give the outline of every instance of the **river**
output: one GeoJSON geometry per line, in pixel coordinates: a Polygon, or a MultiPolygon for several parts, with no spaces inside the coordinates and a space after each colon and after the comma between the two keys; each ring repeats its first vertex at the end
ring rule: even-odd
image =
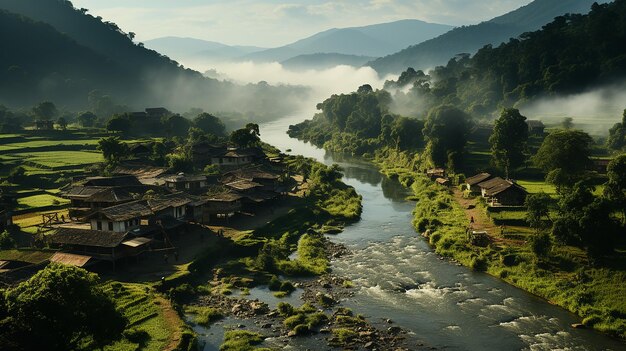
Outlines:
{"type": "Polygon", "coordinates": [[[354,297],[344,300],[342,304],[365,316],[375,324],[384,325],[383,318],[390,318],[397,325],[410,331],[416,339],[428,346],[451,350],[626,350],[626,344],[591,330],[571,329],[570,324],[580,322],[578,317],[562,309],[486,274],[474,272],[467,268],[439,258],[421,237],[413,230],[411,222],[414,203],[404,200],[409,193],[400,184],[381,175],[373,165],[359,160],[330,154],[309,144],[288,137],[285,133],[289,126],[311,117],[311,113],[304,113],[260,126],[262,139],[284,151],[314,158],[326,164],[338,163],[344,170],[344,181],[355,188],[363,197],[363,219],[331,239],[347,246],[354,254],[333,262],[333,271],[354,281],[357,291],[354,297]]]}

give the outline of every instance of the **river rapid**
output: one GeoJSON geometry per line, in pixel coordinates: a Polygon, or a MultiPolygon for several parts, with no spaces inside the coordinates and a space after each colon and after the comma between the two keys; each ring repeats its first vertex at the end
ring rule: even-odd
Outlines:
{"type": "Polygon", "coordinates": [[[426,345],[446,350],[626,350],[626,344],[591,330],[572,329],[569,325],[581,322],[575,315],[486,274],[474,272],[467,268],[439,258],[422,237],[418,236],[411,225],[414,203],[406,200],[409,191],[398,183],[381,175],[375,166],[361,160],[332,154],[306,143],[287,137],[286,132],[290,124],[299,123],[313,115],[306,112],[260,126],[261,136],[264,141],[290,153],[314,158],[326,164],[338,163],[344,170],[344,182],[354,187],[363,197],[363,211],[361,221],[345,228],[343,233],[330,237],[334,241],[346,245],[354,254],[332,262],[333,273],[354,280],[356,294],[341,303],[366,316],[373,323],[386,328],[384,318],[390,318],[394,324],[410,331],[414,338],[426,345]]]}

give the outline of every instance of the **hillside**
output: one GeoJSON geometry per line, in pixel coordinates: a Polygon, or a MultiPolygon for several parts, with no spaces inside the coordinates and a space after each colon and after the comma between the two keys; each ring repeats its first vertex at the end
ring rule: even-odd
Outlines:
{"type": "Polygon", "coordinates": [[[319,54],[302,55],[296,56],[282,62],[281,63],[285,68],[293,70],[314,69],[326,69],[341,65],[346,65],[358,67],[373,59],[373,57],[365,56],[349,55],[329,53],[317,53],[319,54]]]}
{"type": "MultiPolygon", "coordinates": [[[[380,58],[367,64],[373,68],[382,75],[390,73],[399,73],[410,67],[418,69],[427,69],[444,64],[451,58],[460,53],[468,53],[473,54],[479,49],[488,44],[496,46],[525,32],[537,30],[557,17],[569,13],[587,13],[596,0],[536,0],[531,3],[516,10],[483,23],[456,28],[442,35],[417,45],[411,46],[391,55],[380,58]]],[[[599,0],[598,3],[605,3],[609,0],[599,0]]]]}
{"type": "MultiPolygon", "coordinates": [[[[13,92],[13,100],[0,95],[0,102],[13,106],[20,106],[20,101],[41,98],[52,99],[59,104],[77,109],[86,107],[88,93],[95,89],[105,89],[102,93],[109,94],[118,102],[136,109],[148,106],[165,106],[173,110],[185,110],[191,107],[200,107],[210,111],[235,111],[245,113],[253,110],[258,115],[277,116],[291,110],[307,92],[302,89],[287,87],[272,87],[266,84],[250,84],[243,87],[231,83],[205,78],[198,72],[184,68],[168,57],[133,42],[134,34],[124,32],[115,24],[87,14],[73,7],[69,1],[61,0],[0,0],[0,8],[49,24],[47,32],[56,31],[55,37],[62,36],[75,44],[69,45],[57,40],[46,44],[48,56],[39,54],[28,57],[20,54],[20,50],[37,51],[35,44],[32,49],[3,50],[3,60],[13,66],[39,67],[39,74],[35,76],[20,75],[12,78],[14,83],[25,88],[13,92]],[[73,71],[69,82],[63,77],[64,70],[51,65],[50,58],[58,56],[74,56],[68,61],[86,69],[73,71]],[[53,93],[31,96],[31,91],[50,84],[50,77],[55,77],[56,81],[62,81],[74,88],[70,91],[63,85],[50,85],[53,93]],[[85,52],[91,52],[93,56],[86,56],[85,52]]],[[[13,21],[5,25],[3,34],[7,35],[30,30],[23,28],[33,26],[35,22],[30,21],[19,24],[13,21]]],[[[7,38],[4,45],[16,45],[7,38]]],[[[20,44],[29,43],[34,42],[26,40],[20,44]]]]}
{"type": "Polygon", "coordinates": [[[0,10],[0,42],[2,46],[2,55],[0,55],[0,102],[13,105],[31,105],[44,99],[61,100],[70,105],[78,105],[85,102],[85,89],[100,89],[107,90],[119,87],[121,94],[129,93],[133,87],[132,82],[127,79],[130,73],[106,57],[78,44],[70,38],[56,31],[52,26],[26,18],[26,17],[0,10]],[[118,82],[126,82],[130,85],[118,85],[118,82]]]}
{"type": "Polygon", "coordinates": [[[266,50],[244,56],[243,59],[262,62],[275,61],[284,61],[295,56],[322,53],[336,53],[346,55],[368,56],[379,57],[401,49],[409,45],[424,41],[446,32],[453,27],[445,25],[428,23],[417,20],[404,20],[393,22],[354,28],[331,29],[281,47],[266,50]]]}
{"type": "Polygon", "coordinates": [[[471,58],[467,54],[451,61],[445,66],[438,67],[427,76],[420,72],[409,70],[402,75],[402,82],[388,82],[387,86],[413,86],[406,98],[408,102],[419,102],[424,110],[437,105],[451,102],[475,115],[484,115],[504,106],[521,106],[537,97],[573,94],[609,84],[623,83],[626,78],[626,36],[626,0],[617,0],[609,4],[594,5],[588,15],[568,15],[558,17],[538,31],[525,33],[520,37],[498,47],[487,46],[481,49],[471,58]]]}
{"type": "Polygon", "coordinates": [[[164,37],[145,41],[144,43],[146,47],[166,55],[176,60],[183,61],[190,58],[199,59],[205,59],[211,61],[231,59],[264,50],[265,48],[250,46],[232,46],[216,42],[192,38],[168,37],[164,37]]]}

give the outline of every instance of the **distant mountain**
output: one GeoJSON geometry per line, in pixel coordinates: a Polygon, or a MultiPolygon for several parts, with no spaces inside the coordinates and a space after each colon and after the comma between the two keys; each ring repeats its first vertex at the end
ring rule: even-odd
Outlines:
{"type": "Polygon", "coordinates": [[[50,99],[59,104],[68,104],[75,108],[84,108],[88,100],[88,94],[95,89],[102,89],[101,94],[108,95],[120,103],[136,108],[154,105],[181,111],[194,107],[200,107],[210,111],[236,111],[246,113],[253,110],[259,115],[279,116],[291,110],[299,103],[306,90],[292,87],[273,87],[264,83],[241,86],[204,77],[201,73],[182,67],[168,57],[133,42],[133,34],[124,32],[115,24],[87,14],[73,7],[69,0],[0,0],[0,10],[6,10],[33,20],[26,20],[19,16],[6,14],[7,24],[3,21],[0,57],[0,76],[10,74],[9,80],[0,79],[0,95],[0,102],[12,106],[25,104],[30,99],[50,99]],[[273,104],[265,103],[269,98],[273,104]],[[15,84],[12,89],[9,81],[15,84]]]}
{"type": "Polygon", "coordinates": [[[318,69],[316,70],[331,68],[340,65],[346,65],[359,67],[375,58],[368,56],[349,55],[330,53],[317,53],[319,54],[300,55],[281,62],[284,68],[292,70],[318,69]]]}
{"type": "Polygon", "coordinates": [[[176,60],[184,61],[186,59],[192,58],[196,59],[217,60],[231,59],[267,49],[251,46],[230,46],[222,43],[192,38],[170,37],[163,37],[150,40],[144,42],[146,47],[166,55],[176,60]]]}
{"type": "Polygon", "coordinates": [[[381,74],[400,73],[408,67],[419,69],[426,69],[445,64],[454,56],[461,53],[468,53],[473,54],[487,44],[498,45],[520,35],[525,32],[537,30],[557,17],[569,13],[573,14],[588,13],[593,2],[605,3],[610,0],[536,0],[531,3],[516,10],[480,24],[456,28],[440,36],[409,47],[394,54],[374,60],[368,64],[381,74]]]}
{"type": "Polygon", "coordinates": [[[266,50],[246,55],[242,59],[255,61],[266,62],[276,61],[281,62],[297,56],[324,53],[332,53],[348,55],[379,57],[399,50],[409,45],[419,43],[449,31],[453,27],[446,25],[429,23],[417,20],[403,20],[395,22],[359,27],[328,30],[285,46],[266,50]]]}

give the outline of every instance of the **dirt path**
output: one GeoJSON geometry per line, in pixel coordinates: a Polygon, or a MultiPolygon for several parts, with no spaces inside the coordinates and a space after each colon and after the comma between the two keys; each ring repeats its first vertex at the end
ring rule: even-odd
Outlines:
{"type": "Polygon", "coordinates": [[[470,199],[463,197],[463,193],[458,189],[453,190],[455,200],[459,203],[466,214],[469,225],[471,218],[474,218],[473,230],[482,231],[486,231],[490,236],[494,237],[498,235],[500,230],[487,215],[483,209],[476,206],[478,201],[476,198],[470,199]]]}
{"type": "Polygon", "coordinates": [[[173,308],[170,302],[166,299],[162,297],[158,296],[154,298],[159,304],[162,310],[163,318],[165,319],[166,323],[170,336],[168,341],[166,345],[163,349],[165,351],[170,351],[175,350],[178,346],[181,340],[182,334],[182,328],[184,323],[181,319],[178,314],[173,308]]]}

